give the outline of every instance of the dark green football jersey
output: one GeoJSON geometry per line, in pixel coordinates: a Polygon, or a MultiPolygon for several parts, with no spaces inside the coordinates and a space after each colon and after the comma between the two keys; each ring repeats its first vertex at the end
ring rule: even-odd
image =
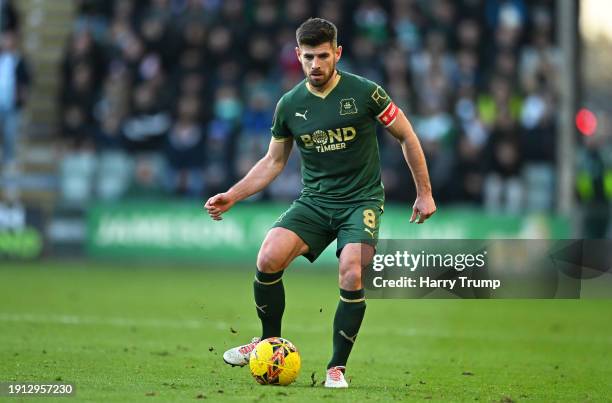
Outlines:
{"type": "Polygon", "coordinates": [[[376,133],[376,126],[379,122],[387,127],[394,123],[398,110],[386,93],[381,87],[371,81],[357,75],[338,71],[340,77],[335,86],[323,96],[317,95],[308,90],[306,79],[284,95],[278,102],[271,131],[274,141],[295,141],[301,153],[303,190],[302,197],[322,206],[344,206],[370,202],[384,204],[384,192],[381,180],[379,151],[376,133]]]}

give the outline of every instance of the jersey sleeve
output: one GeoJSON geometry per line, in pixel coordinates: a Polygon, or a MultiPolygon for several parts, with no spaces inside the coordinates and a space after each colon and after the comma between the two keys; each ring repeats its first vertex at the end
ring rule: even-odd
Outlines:
{"type": "Polygon", "coordinates": [[[284,112],[283,97],[278,102],[275,111],[272,125],[271,129],[272,139],[278,142],[283,142],[292,140],[292,136],[290,130],[287,125],[286,120],[286,116],[284,112]]]}
{"type": "Polygon", "coordinates": [[[372,116],[385,127],[391,126],[395,121],[398,114],[399,110],[384,89],[380,86],[370,81],[368,88],[368,96],[367,100],[368,104],[368,108],[372,116]]]}

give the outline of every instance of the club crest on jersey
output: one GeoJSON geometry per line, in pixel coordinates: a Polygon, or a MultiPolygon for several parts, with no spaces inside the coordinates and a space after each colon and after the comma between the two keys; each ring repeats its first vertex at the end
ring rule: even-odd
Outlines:
{"type": "Polygon", "coordinates": [[[346,98],[340,100],[340,112],[339,110],[340,115],[355,114],[358,112],[356,104],[354,98],[346,98]]]}

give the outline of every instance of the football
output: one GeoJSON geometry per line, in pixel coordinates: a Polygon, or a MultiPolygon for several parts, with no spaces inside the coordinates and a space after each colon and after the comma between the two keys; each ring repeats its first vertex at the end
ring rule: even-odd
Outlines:
{"type": "Polygon", "coordinates": [[[263,385],[288,385],[295,381],[299,374],[301,366],[301,359],[297,348],[289,341],[283,338],[277,337],[271,337],[263,340],[259,342],[251,354],[249,362],[251,373],[257,382],[263,385]]]}

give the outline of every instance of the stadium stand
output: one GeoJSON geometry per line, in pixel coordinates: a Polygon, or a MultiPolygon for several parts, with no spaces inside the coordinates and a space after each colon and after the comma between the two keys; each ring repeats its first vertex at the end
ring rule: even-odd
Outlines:
{"type": "MultiPolygon", "coordinates": [[[[204,196],[222,190],[243,175],[263,153],[269,140],[269,127],[277,98],[303,78],[294,54],[296,25],[312,15],[322,16],[337,23],[344,52],[339,68],[366,76],[384,86],[413,122],[426,153],[437,201],[483,206],[490,212],[550,211],[555,205],[555,141],[559,51],[554,43],[554,2],[543,0],[438,0],[348,1],[134,0],[78,0],[69,6],[46,3],[48,24],[34,24],[42,34],[55,38],[39,57],[29,44],[41,96],[32,99],[31,114],[55,129],[52,138],[62,139],[56,172],[61,203],[79,207],[94,199],[117,200],[133,197],[204,196]],[[57,60],[58,37],[66,38],[66,29],[71,30],[55,69],[48,66],[49,60],[57,60]]],[[[389,136],[380,136],[383,176],[389,201],[410,201],[414,195],[403,157],[389,136]]],[[[299,192],[299,156],[293,155],[285,172],[259,199],[293,199],[299,192]]]]}

